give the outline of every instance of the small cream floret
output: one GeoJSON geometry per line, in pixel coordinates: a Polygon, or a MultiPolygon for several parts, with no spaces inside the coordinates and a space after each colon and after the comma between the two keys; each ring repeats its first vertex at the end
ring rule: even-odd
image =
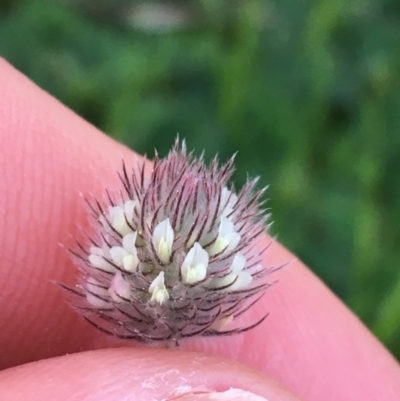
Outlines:
{"type": "Polygon", "coordinates": [[[238,252],[235,256],[232,262],[231,267],[231,271],[236,274],[242,272],[246,264],[246,259],[242,253],[238,252]]]}
{"type": "Polygon", "coordinates": [[[111,258],[115,264],[116,264],[120,267],[122,267],[128,272],[136,272],[139,264],[139,259],[138,259],[136,250],[131,254],[124,248],[117,246],[115,246],[110,249],[111,258]]]}
{"type": "Polygon", "coordinates": [[[108,302],[104,300],[99,298],[100,297],[107,298],[108,294],[107,289],[102,287],[100,282],[93,277],[89,277],[85,285],[87,290],[86,297],[87,301],[95,308],[105,308],[109,307],[108,302]]]}
{"type": "Polygon", "coordinates": [[[209,256],[207,252],[201,246],[197,241],[190,250],[186,256],[185,260],[182,264],[181,269],[183,282],[187,284],[193,284],[202,280],[206,277],[209,260],[209,256]]]}
{"type": "Polygon", "coordinates": [[[97,295],[103,296],[107,295],[107,289],[102,286],[100,282],[96,279],[92,277],[89,277],[86,282],[86,286],[87,290],[97,295]]]}
{"type": "Polygon", "coordinates": [[[172,251],[172,247],[174,239],[174,232],[170,222],[169,217],[158,224],[157,225],[154,230],[152,239],[155,250],[161,262],[166,264],[170,262],[169,261],[172,251]]]}
{"type": "Polygon", "coordinates": [[[131,254],[124,257],[122,263],[124,270],[128,272],[134,272],[138,271],[139,261],[139,260],[137,257],[137,256],[131,254]]]}
{"type": "Polygon", "coordinates": [[[113,262],[117,264],[117,265],[121,265],[124,257],[128,256],[129,254],[124,248],[117,246],[115,246],[110,249],[111,260],[112,258],[113,262]]]}
{"type": "Polygon", "coordinates": [[[246,259],[243,254],[239,252],[235,256],[232,262],[231,267],[231,272],[224,277],[220,278],[213,279],[213,287],[217,288],[222,287],[229,285],[224,291],[235,291],[245,287],[250,284],[252,280],[252,276],[248,271],[244,270],[246,263],[246,259]],[[232,286],[228,284],[233,283],[232,286]]]}
{"type": "Polygon", "coordinates": [[[132,232],[131,228],[128,226],[124,208],[120,206],[112,206],[114,207],[109,207],[108,211],[110,224],[116,231],[122,235],[125,235],[132,232]]]}
{"type": "Polygon", "coordinates": [[[137,203],[133,200],[128,200],[124,205],[124,211],[126,218],[127,221],[131,223],[133,221],[134,211],[136,204],[137,203]]]}
{"type": "Polygon", "coordinates": [[[130,299],[130,286],[128,282],[124,279],[121,273],[122,272],[117,272],[113,279],[111,283],[111,286],[108,291],[112,298],[114,302],[123,302],[125,299],[128,300],[130,299]]]}
{"type": "Polygon", "coordinates": [[[243,288],[248,286],[252,281],[253,279],[251,274],[247,271],[244,271],[239,274],[238,273],[238,278],[231,288],[230,289],[231,291],[235,291],[243,288]]]}
{"type": "Polygon", "coordinates": [[[229,287],[229,291],[235,291],[240,289],[249,285],[253,279],[252,275],[248,271],[244,269],[246,265],[246,259],[242,253],[238,252],[233,259],[231,269],[232,267],[232,274],[237,277],[236,281],[229,287]]]}
{"type": "Polygon", "coordinates": [[[234,207],[237,202],[237,196],[231,191],[226,187],[224,187],[221,192],[221,200],[220,200],[222,212],[221,210],[221,217],[226,217],[232,213],[234,207]]]}
{"type": "Polygon", "coordinates": [[[158,275],[152,282],[149,287],[149,292],[152,296],[151,297],[151,301],[154,302],[158,303],[161,305],[167,300],[169,299],[169,294],[165,286],[164,277],[164,273],[162,270],[158,275]]]}
{"type": "Polygon", "coordinates": [[[222,217],[221,222],[219,228],[218,238],[211,247],[209,251],[210,256],[218,254],[224,250],[228,252],[232,250],[237,246],[239,242],[241,237],[239,233],[234,231],[234,225],[232,221],[226,217],[222,217]]]}
{"type": "Polygon", "coordinates": [[[250,284],[252,280],[252,276],[248,271],[244,270],[246,262],[245,256],[241,253],[237,253],[234,258],[231,267],[233,275],[237,275],[237,278],[235,282],[228,290],[233,291],[238,290],[250,284]]]}
{"type": "Polygon", "coordinates": [[[123,248],[130,254],[124,256],[122,263],[125,270],[129,272],[133,272],[138,270],[139,264],[139,260],[136,246],[135,246],[137,238],[137,231],[132,233],[124,236],[122,244],[123,244],[123,248]]]}
{"type": "Polygon", "coordinates": [[[103,248],[95,247],[91,247],[90,250],[91,253],[88,257],[89,263],[94,267],[104,271],[111,272],[115,272],[116,270],[114,266],[113,266],[105,260],[105,258],[110,259],[111,259],[110,251],[108,247],[104,246],[103,248]]]}
{"type": "Polygon", "coordinates": [[[124,249],[128,252],[132,254],[135,254],[137,250],[136,251],[136,246],[135,246],[137,238],[137,233],[135,230],[135,232],[128,234],[123,237],[122,244],[124,249]]]}

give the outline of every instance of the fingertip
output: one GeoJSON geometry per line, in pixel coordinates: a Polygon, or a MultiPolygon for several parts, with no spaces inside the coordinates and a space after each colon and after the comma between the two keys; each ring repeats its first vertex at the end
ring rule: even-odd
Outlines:
{"type": "Polygon", "coordinates": [[[51,400],[95,400],[110,401],[127,399],[148,400],[178,400],[184,396],[190,397],[202,394],[214,394],[215,398],[232,388],[238,389],[245,393],[257,396],[269,401],[296,401],[297,399],[275,381],[238,363],[194,353],[155,349],[142,349],[123,348],[94,351],[54,358],[10,369],[0,373],[0,393],[4,400],[22,401],[27,399],[44,401],[51,400]]]}
{"type": "Polygon", "coordinates": [[[2,252],[2,265],[0,271],[1,310],[2,328],[0,335],[0,344],[7,344],[7,351],[0,362],[3,367],[79,349],[98,339],[98,333],[90,328],[80,329],[83,323],[67,305],[65,297],[53,281],[69,281],[74,271],[68,253],[57,244],[68,244],[70,235],[77,232],[85,222],[86,207],[79,193],[91,193],[101,196],[104,187],[112,189],[118,184],[117,172],[124,158],[128,166],[141,159],[128,149],[105,135],[79,117],[30,81],[6,62],[0,59],[0,148],[7,151],[0,152],[0,163],[3,172],[0,182],[0,214],[2,222],[0,233],[0,248],[2,252]],[[70,335],[63,334],[65,327],[69,327],[70,335]],[[48,337],[43,333],[52,333],[48,337]]]}

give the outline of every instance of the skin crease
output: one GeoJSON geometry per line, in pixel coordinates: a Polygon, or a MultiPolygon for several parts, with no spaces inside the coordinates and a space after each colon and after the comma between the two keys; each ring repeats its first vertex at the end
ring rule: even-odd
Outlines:
{"type": "MultiPolygon", "coordinates": [[[[119,347],[122,343],[111,339],[86,324],[66,303],[67,298],[54,281],[73,284],[75,271],[67,252],[57,244],[71,242],[70,234],[78,235],[81,223],[84,227],[86,210],[80,192],[102,196],[104,188],[120,189],[116,173],[120,168],[122,159],[132,165],[139,160],[132,152],[101,133],[33,84],[4,61],[0,61],[0,167],[3,173],[0,182],[0,214],[2,225],[0,232],[0,247],[2,254],[0,273],[0,367],[5,368],[64,354],[108,347],[119,347]]],[[[273,390],[276,381],[306,401],[393,400],[400,399],[400,369],[398,363],[337,298],[298,260],[275,241],[263,256],[266,267],[291,262],[288,266],[271,276],[271,281],[280,281],[269,289],[261,302],[245,315],[243,324],[257,321],[267,310],[271,313],[264,323],[252,331],[232,337],[199,339],[184,342],[181,348],[164,354],[163,365],[175,366],[176,358],[185,358],[187,349],[238,361],[266,375],[265,386],[273,390]]],[[[70,356],[64,371],[50,370],[56,376],[58,371],[64,379],[75,371],[81,357],[85,359],[86,368],[83,374],[99,368],[91,355],[104,355],[115,363],[114,369],[131,359],[132,370],[136,368],[136,352],[154,355],[154,364],[158,367],[161,349],[123,350],[114,348],[99,353],[70,356]]],[[[0,388],[6,388],[8,379],[18,388],[16,375],[22,371],[27,378],[35,372],[33,364],[0,373],[0,388]]],[[[226,386],[245,384],[239,378],[226,386]]],[[[39,366],[52,366],[54,359],[39,366]]],[[[56,364],[65,364],[62,356],[56,364]]],[[[205,358],[204,366],[213,364],[205,358]]],[[[265,245],[271,241],[265,237],[265,245]]],[[[63,387],[72,386],[71,381],[63,387]]],[[[134,344],[123,342],[123,346],[134,344]]]]}

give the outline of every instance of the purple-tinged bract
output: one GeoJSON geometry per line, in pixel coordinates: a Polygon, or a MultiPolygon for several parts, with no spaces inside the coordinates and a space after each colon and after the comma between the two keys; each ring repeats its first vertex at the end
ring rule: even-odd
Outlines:
{"type": "Polygon", "coordinates": [[[101,330],[121,338],[128,338],[147,343],[162,342],[177,344],[181,339],[201,335],[227,335],[246,331],[262,322],[266,316],[245,327],[235,326],[235,319],[259,300],[269,285],[264,279],[268,270],[261,265],[257,242],[264,231],[267,217],[260,209],[260,200],[263,190],[254,191],[256,180],[249,181],[238,194],[227,183],[233,171],[233,158],[220,167],[216,158],[207,167],[202,160],[187,154],[185,144],[177,142],[165,160],[155,157],[153,171],[149,178],[145,177],[144,164],[129,175],[124,164],[120,177],[124,190],[117,196],[108,194],[106,203],[96,200],[88,201],[94,221],[87,243],[80,242],[73,252],[81,273],[80,282],[71,291],[81,296],[76,306],[88,321],[101,330]]]}

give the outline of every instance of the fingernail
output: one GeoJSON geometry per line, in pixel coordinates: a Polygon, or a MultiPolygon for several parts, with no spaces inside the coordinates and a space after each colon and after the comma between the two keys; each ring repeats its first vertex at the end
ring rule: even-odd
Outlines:
{"type": "Polygon", "coordinates": [[[182,395],[175,398],[170,399],[170,401],[269,401],[265,398],[250,392],[239,389],[232,388],[228,390],[223,392],[199,392],[187,394],[182,395]]]}

